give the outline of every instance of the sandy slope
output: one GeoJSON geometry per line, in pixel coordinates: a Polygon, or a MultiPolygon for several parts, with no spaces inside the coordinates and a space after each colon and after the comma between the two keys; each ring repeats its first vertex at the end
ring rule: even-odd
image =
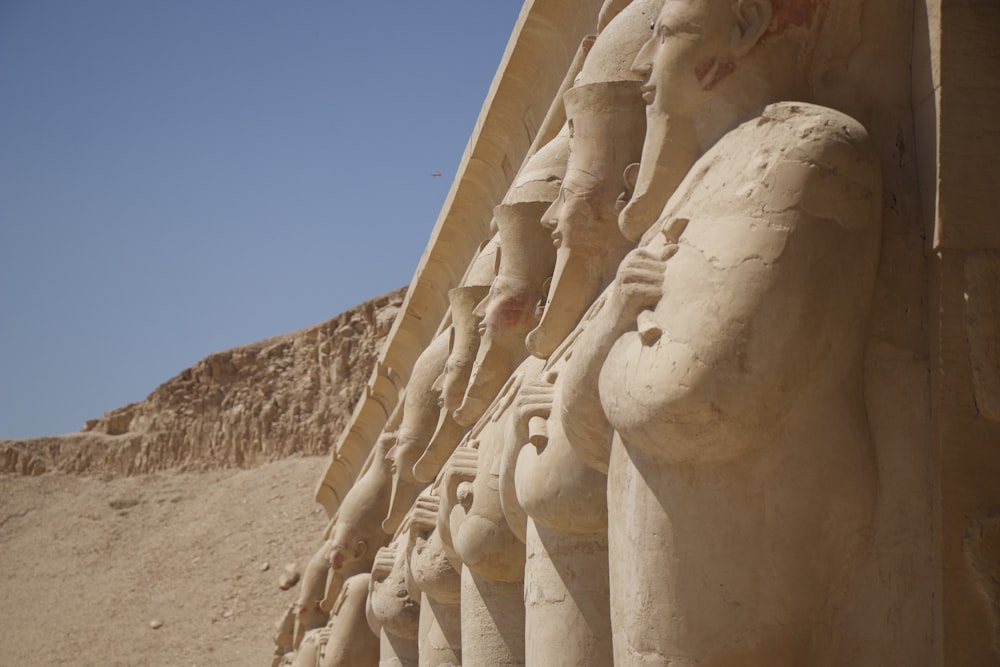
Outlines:
{"type": "Polygon", "coordinates": [[[65,665],[135,666],[256,665],[269,664],[274,621],[296,595],[297,587],[282,592],[276,583],[286,563],[297,561],[301,567],[318,541],[326,520],[322,510],[311,500],[313,488],[326,461],[325,457],[289,458],[254,469],[191,473],[161,473],[106,481],[57,473],[33,477],[0,475],[0,666],[65,665]],[[154,618],[164,622],[159,630],[149,627],[154,618]]]}

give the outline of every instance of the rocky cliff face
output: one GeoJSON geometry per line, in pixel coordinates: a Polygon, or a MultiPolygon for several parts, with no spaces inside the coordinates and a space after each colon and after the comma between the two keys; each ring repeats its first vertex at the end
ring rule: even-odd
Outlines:
{"type": "Polygon", "coordinates": [[[0,442],[0,472],[35,474],[53,470],[109,476],[131,475],[167,469],[186,470],[250,466],[295,454],[325,454],[334,445],[363,391],[380,348],[402,303],[404,288],[366,302],[323,323],[305,329],[213,354],[161,385],[143,401],[112,410],[99,419],[88,421],[82,432],[52,437],[0,442]]]}

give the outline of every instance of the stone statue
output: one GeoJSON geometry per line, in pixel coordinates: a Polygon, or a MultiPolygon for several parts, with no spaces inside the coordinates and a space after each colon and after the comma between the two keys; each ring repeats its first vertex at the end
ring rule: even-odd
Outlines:
{"type": "Polygon", "coordinates": [[[565,170],[569,139],[567,135],[561,134],[535,154],[520,172],[502,204],[493,211],[501,243],[498,249],[497,274],[490,287],[488,296],[477,306],[475,313],[480,320],[480,341],[469,382],[460,406],[453,413],[454,421],[470,427],[481,417],[517,365],[528,355],[524,340],[526,335],[538,324],[537,306],[544,298],[543,283],[551,274],[554,257],[552,245],[541,230],[536,229],[538,220],[556,195],[565,170]]]}
{"type": "Polygon", "coordinates": [[[595,412],[602,412],[616,432],[610,452],[601,453],[602,441],[582,445],[581,454],[597,465],[608,460],[609,546],[615,664],[730,665],[820,664],[827,652],[828,628],[868,542],[878,482],[862,393],[863,344],[879,249],[880,168],[865,128],[840,112],[793,100],[808,98],[809,56],[824,17],[823,4],[789,1],[667,0],[634,66],[643,75],[648,127],[635,197],[619,218],[623,233],[641,244],[625,258],[600,310],[583,333],[563,375],[564,426],[571,443],[586,443],[595,412]]]}
{"type": "Polygon", "coordinates": [[[273,638],[275,649],[272,658],[271,667],[280,667],[291,664],[291,657],[294,653],[295,647],[293,641],[297,615],[297,603],[291,603],[284,614],[278,621],[275,628],[276,632],[273,638]]]}
{"type": "Polygon", "coordinates": [[[538,306],[544,299],[544,284],[551,274],[555,252],[545,230],[537,222],[554,199],[564,173],[569,138],[564,133],[538,151],[523,167],[501,205],[494,212],[501,240],[497,274],[487,297],[479,307],[481,341],[463,403],[454,415],[459,424],[475,415],[478,422],[442,471],[440,533],[444,547],[462,562],[462,654],[469,664],[521,664],[524,659],[524,614],[522,585],[525,547],[508,526],[498,492],[499,460],[503,450],[505,421],[510,415],[504,401],[513,389],[500,390],[518,364],[528,356],[524,341],[526,334],[538,325],[538,306]]]}
{"type": "MultiPolygon", "coordinates": [[[[421,457],[413,464],[412,473],[415,479],[421,482],[430,482],[435,478],[468,429],[455,421],[453,413],[460,406],[468,383],[479,346],[478,321],[473,311],[488,293],[488,285],[466,285],[449,291],[452,321],[450,332],[449,354],[443,368],[432,388],[437,393],[440,410],[437,426],[421,457]]],[[[497,251],[494,244],[485,257],[492,258],[497,251]]]]}
{"type": "Polygon", "coordinates": [[[938,0],[536,0],[526,4],[442,215],[353,425],[338,444],[321,492],[330,513],[369,449],[374,452],[305,572],[300,596],[279,625],[277,662],[302,664],[539,665],[668,665],[676,667],[993,664],[999,654],[997,436],[1000,423],[1000,374],[997,370],[1000,256],[993,150],[1000,134],[991,130],[1000,12],[984,3],[942,3],[938,0]]]}
{"type": "Polygon", "coordinates": [[[395,444],[386,457],[392,461],[393,488],[388,515],[381,525],[386,532],[396,531],[393,541],[376,556],[370,579],[368,601],[368,617],[371,628],[380,639],[380,665],[417,665],[421,609],[421,594],[412,580],[409,570],[409,555],[415,535],[409,524],[410,514],[403,520],[400,515],[405,512],[412,513],[417,493],[425,486],[415,476],[417,470],[436,474],[447,456],[455,448],[464,429],[456,433],[443,424],[455,424],[448,413],[455,408],[455,395],[463,391],[470,374],[478,340],[469,335],[469,329],[476,325],[472,310],[484,296],[487,288],[475,285],[451,290],[452,325],[436,337],[433,343],[418,357],[407,386],[402,417],[395,444]],[[453,388],[456,380],[461,383],[457,389],[453,388]]]}
{"type": "Polygon", "coordinates": [[[418,640],[420,608],[419,594],[414,591],[409,581],[407,565],[408,529],[405,525],[390,545],[381,549],[375,558],[369,584],[367,616],[371,629],[380,639],[379,665],[416,667],[418,663],[418,640]]]}
{"type": "MultiPolygon", "coordinates": [[[[500,479],[505,511],[519,505],[528,516],[524,530],[527,552],[525,574],[526,656],[528,664],[610,665],[613,660],[609,614],[606,475],[587,466],[574,451],[562,426],[563,416],[555,388],[562,366],[571,355],[577,331],[565,340],[598,295],[610,283],[621,259],[632,246],[619,232],[616,215],[628,188],[623,176],[639,158],[645,127],[644,105],[637,78],[629,69],[662,5],[662,0],[640,0],[629,5],[598,36],[573,87],[564,96],[566,115],[573,129],[571,150],[560,195],[541,220],[556,244],[556,264],[542,319],[526,340],[532,354],[549,360],[526,375],[516,400],[517,416],[508,423],[506,448],[500,479]],[[516,488],[516,502],[510,498],[510,487],[516,488]]],[[[604,438],[610,442],[611,428],[605,427],[604,438]]]]}
{"type": "Polygon", "coordinates": [[[426,484],[414,478],[414,466],[424,454],[437,426],[439,410],[437,393],[433,389],[434,384],[442,373],[449,355],[450,332],[446,331],[435,337],[434,341],[422,352],[415,363],[404,395],[401,421],[397,432],[391,436],[396,440],[387,455],[392,464],[392,489],[389,512],[383,523],[383,529],[391,536],[398,528],[402,519],[426,484]]]}
{"type": "Polygon", "coordinates": [[[376,663],[378,658],[379,642],[370,631],[366,617],[366,606],[371,568],[377,551],[388,543],[390,536],[383,532],[382,523],[388,512],[392,484],[391,463],[386,457],[395,438],[382,436],[372,450],[365,470],[347,494],[332,524],[328,542],[319,550],[328,556],[329,567],[326,598],[320,604],[321,608],[329,611],[329,621],[323,628],[306,631],[293,663],[297,667],[329,667],[376,663]]]}
{"type": "MultiPolygon", "coordinates": [[[[426,494],[417,499],[410,511],[406,534],[406,557],[396,563],[405,569],[410,593],[419,603],[419,623],[417,638],[421,665],[461,664],[461,632],[459,607],[460,579],[455,567],[462,567],[455,557],[453,564],[445,552],[440,534],[435,531],[439,500],[436,495],[426,494]]],[[[442,370],[433,386],[440,408],[438,423],[430,442],[413,467],[413,477],[421,481],[434,479],[468,429],[455,422],[452,414],[461,404],[479,345],[478,322],[472,311],[485,298],[495,273],[498,242],[485,243],[462,283],[470,283],[449,291],[452,323],[449,332],[449,354],[442,370]]]]}
{"type": "MultiPolygon", "coordinates": [[[[309,561],[302,577],[298,599],[293,607],[295,614],[292,650],[297,650],[306,632],[325,626],[329,619],[329,609],[322,609],[322,601],[327,595],[327,587],[329,571],[329,561],[333,543],[326,539],[309,561]]],[[[327,538],[335,525],[337,520],[336,515],[331,521],[327,529],[327,538]]]]}
{"type": "Polygon", "coordinates": [[[440,500],[437,495],[425,494],[418,497],[411,512],[409,527],[410,550],[409,555],[409,571],[414,587],[420,591],[419,650],[420,664],[426,667],[444,665],[457,666],[462,664],[461,643],[461,576],[445,549],[440,533],[436,529],[440,500]]]}
{"type": "MultiPolygon", "coordinates": [[[[378,553],[372,573],[368,602],[369,622],[380,639],[382,664],[416,665],[418,661],[418,639],[427,644],[426,634],[435,631],[431,626],[425,627],[424,637],[420,637],[421,594],[409,572],[409,555],[415,544],[419,530],[407,522],[400,526],[402,513],[409,512],[427,518],[414,503],[418,492],[435,477],[467,429],[454,421],[451,413],[459,407],[469,380],[479,344],[478,323],[473,311],[484,298],[495,275],[498,243],[487,242],[470,266],[461,286],[449,292],[451,323],[417,359],[406,388],[400,427],[395,435],[396,443],[386,456],[392,461],[393,485],[389,513],[382,525],[386,533],[396,531],[393,542],[378,553]]],[[[460,650],[459,629],[456,625],[449,644],[460,650]]]]}

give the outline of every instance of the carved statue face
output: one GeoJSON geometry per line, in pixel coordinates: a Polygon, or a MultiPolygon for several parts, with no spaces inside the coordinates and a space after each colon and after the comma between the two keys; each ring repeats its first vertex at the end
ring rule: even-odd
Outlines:
{"type": "Polygon", "coordinates": [[[537,325],[536,306],[543,297],[540,287],[540,281],[527,281],[506,276],[501,272],[494,281],[488,296],[476,307],[475,315],[480,318],[479,331],[481,340],[462,405],[455,412],[455,420],[464,426],[474,423],[483,413],[511,372],[526,355],[525,335],[537,325]]]}
{"type": "Polygon", "coordinates": [[[389,536],[382,531],[381,524],[388,511],[392,481],[389,462],[386,457],[394,438],[384,434],[375,443],[365,470],[348,492],[337,512],[337,516],[330,539],[329,563],[336,574],[343,570],[349,572],[357,568],[368,570],[370,559],[375,550],[389,542],[389,536]]]}
{"type": "Polygon", "coordinates": [[[703,107],[705,96],[735,70],[736,65],[732,57],[729,37],[734,24],[733,11],[726,0],[667,0],[653,26],[652,34],[637,56],[633,66],[634,71],[644,76],[643,97],[655,110],[675,116],[690,117],[703,107]]]}
{"type": "Polygon", "coordinates": [[[394,485],[401,481],[412,482],[412,466],[422,453],[426,442],[411,431],[402,429],[397,434],[396,443],[387,455],[388,460],[392,462],[392,470],[394,485]]]}
{"type": "MultiPolygon", "coordinates": [[[[795,56],[791,51],[782,51],[762,72],[758,58],[747,58],[771,23],[772,0],[666,0],[652,27],[652,32],[634,60],[632,70],[642,78],[642,94],[646,102],[647,130],[633,196],[618,218],[623,235],[637,242],[649,228],[696,159],[725,132],[766,102],[767,90],[776,80],[775,74],[792,67],[795,56]]],[[[790,4],[804,11],[821,0],[790,0],[790,4]]]]}
{"type": "Polygon", "coordinates": [[[449,336],[447,332],[437,336],[418,358],[414,365],[405,395],[401,422],[393,445],[386,455],[387,460],[391,462],[392,486],[390,505],[383,527],[387,533],[394,533],[405,513],[419,492],[420,486],[414,476],[413,468],[425,451],[437,425],[439,409],[436,395],[432,388],[444,365],[449,353],[449,336]]]}
{"type": "Polygon", "coordinates": [[[479,334],[492,340],[515,337],[524,330],[526,325],[534,316],[532,287],[524,281],[501,275],[492,284],[489,295],[476,309],[475,314],[480,317],[479,334]]]}
{"type": "MultiPolygon", "coordinates": [[[[772,72],[779,79],[798,69],[808,58],[814,36],[825,16],[826,0],[667,0],[652,27],[652,34],[635,59],[632,70],[644,77],[644,97],[654,111],[680,118],[691,118],[705,110],[706,103],[726,80],[746,66],[741,61],[758,44],[772,41],[784,34],[792,37],[798,57],[788,51],[781,54],[778,61],[771,62],[772,72]]],[[[768,82],[756,81],[756,88],[764,88],[768,82]]]]}
{"type": "Polygon", "coordinates": [[[589,172],[579,169],[568,169],[560,194],[541,220],[542,226],[551,233],[556,252],[556,265],[539,326],[528,334],[527,347],[533,355],[544,358],[553,352],[576,323],[603,283],[601,240],[615,242],[607,236],[609,231],[619,238],[614,212],[606,203],[602,195],[608,187],[589,172]]]}
{"type": "Polygon", "coordinates": [[[528,355],[524,336],[538,324],[537,306],[544,300],[543,282],[551,276],[555,255],[550,239],[538,223],[543,213],[556,196],[565,170],[569,144],[568,134],[559,134],[530,158],[515,178],[503,201],[494,211],[500,243],[496,263],[496,274],[487,297],[474,312],[480,319],[479,330],[481,339],[467,389],[462,404],[454,413],[454,420],[461,425],[472,425],[483,414],[515,367],[528,355]]]}
{"type": "Polygon", "coordinates": [[[473,364],[479,344],[478,319],[474,311],[487,295],[489,290],[488,286],[465,286],[449,291],[449,299],[451,304],[453,324],[450,331],[449,346],[449,353],[442,372],[433,385],[433,390],[439,393],[438,405],[449,414],[459,407],[471,374],[473,364]]]}
{"type": "Polygon", "coordinates": [[[436,381],[433,389],[439,392],[439,405],[443,410],[452,411],[459,406],[471,372],[471,364],[474,358],[456,358],[453,353],[446,362],[443,372],[436,381]]]}
{"type": "MultiPolygon", "coordinates": [[[[367,552],[367,542],[364,540],[358,540],[351,544],[348,536],[345,534],[338,537],[331,541],[330,560],[331,568],[336,571],[346,569],[362,560],[367,552]]],[[[342,533],[346,533],[349,531],[343,530],[342,533]]]]}
{"type": "MultiPolygon", "coordinates": [[[[528,354],[525,344],[526,334],[538,324],[537,305],[544,300],[543,284],[551,275],[555,258],[551,240],[538,222],[551,200],[543,201],[525,201],[497,206],[494,210],[498,225],[501,243],[497,264],[497,273],[486,298],[472,311],[479,321],[480,341],[468,386],[462,404],[454,413],[454,420],[461,425],[472,425],[483,414],[513,370],[528,354]]],[[[551,189],[553,199],[558,191],[546,182],[546,190],[551,189]]]]}
{"type": "Polygon", "coordinates": [[[574,165],[573,152],[570,163],[558,197],[546,212],[541,222],[551,233],[554,245],[558,250],[564,248],[585,250],[593,247],[600,237],[599,212],[602,207],[599,198],[603,183],[589,172],[574,165]]]}
{"type": "Polygon", "coordinates": [[[599,293],[610,281],[618,264],[631,245],[620,233],[617,223],[616,202],[626,188],[623,176],[626,166],[639,158],[645,126],[644,108],[636,82],[616,81],[579,86],[566,93],[564,99],[573,130],[572,147],[559,195],[542,217],[541,224],[550,234],[556,249],[556,262],[542,317],[538,326],[527,338],[528,349],[537,357],[547,358],[570,332],[599,293]]]}
{"type": "MultiPolygon", "coordinates": [[[[454,421],[453,413],[461,405],[470,377],[478,346],[478,335],[470,304],[468,313],[458,313],[453,297],[453,313],[454,323],[451,329],[451,351],[441,374],[436,380],[432,388],[438,395],[439,414],[437,426],[421,457],[415,462],[412,469],[414,478],[420,482],[430,482],[436,477],[447,458],[457,445],[465,429],[454,421]],[[467,314],[469,322],[463,322],[467,314]],[[466,338],[465,342],[454,342],[466,338]]],[[[467,296],[472,296],[471,292],[485,293],[486,288],[459,288],[452,291],[452,295],[459,291],[465,291],[467,296]]]]}

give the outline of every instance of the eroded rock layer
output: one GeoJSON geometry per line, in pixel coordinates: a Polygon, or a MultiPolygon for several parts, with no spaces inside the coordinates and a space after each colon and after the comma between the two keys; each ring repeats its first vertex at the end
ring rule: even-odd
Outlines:
{"type": "Polygon", "coordinates": [[[318,325],[210,355],[158,387],[143,401],[108,411],[100,419],[90,420],[80,432],[53,437],[0,441],[0,472],[39,474],[51,470],[111,476],[140,474],[169,469],[196,470],[254,465],[294,454],[326,454],[349,419],[369,377],[379,350],[404,298],[402,288],[368,301],[318,325]]]}

